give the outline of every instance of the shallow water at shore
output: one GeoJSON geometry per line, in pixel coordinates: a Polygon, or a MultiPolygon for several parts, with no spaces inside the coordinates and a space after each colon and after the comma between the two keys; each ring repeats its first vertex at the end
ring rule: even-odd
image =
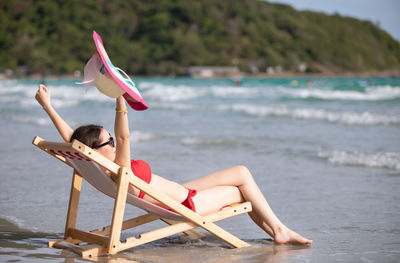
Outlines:
{"type": "Polygon", "coordinates": [[[324,236],[329,235],[329,239],[337,241],[331,243],[331,247],[326,246],[329,241],[314,235],[316,243],[312,246],[304,245],[275,245],[271,239],[244,239],[250,243],[251,247],[239,249],[232,249],[222,243],[214,237],[208,236],[202,240],[192,240],[183,235],[171,237],[113,255],[88,259],[82,259],[72,251],[48,248],[47,241],[61,238],[62,234],[46,234],[22,229],[4,220],[0,220],[0,262],[63,262],[67,263],[82,262],[122,263],[127,262],[185,262],[189,263],[204,262],[226,263],[231,262],[247,262],[251,263],[266,262],[370,262],[397,262],[400,254],[397,248],[388,246],[392,242],[397,240],[389,235],[384,250],[377,250],[377,240],[371,239],[370,244],[370,250],[365,250],[365,246],[361,246],[362,239],[357,241],[360,245],[358,249],[354,249],[349,241],[353,237],[344,234],[352,229],[342,229],[335,234],[325,233],[324,236]],[[348,240],[342,240],[344,235],[348,240]]]}
{"type": "Polygon", "coordinates": [[[183,235],[172,237],[133,249],[115,255],[83,260],[72,252],[65,250],[60,250],[51,248],[47,248],[47,241],[61,238],[60,235],[33,232],[21,229],[7,221],[0,219],[0,262],[66,262],[70,263],[75,262],[111,262],[115,263],[130,262],[242,262],[281,262],[287,259],[295,257],[299,258],[310,250],[311,246],[279,245],[274,245],[272,240],[245,240],[253,246],[248,248],[238,249],[230,249],[214,237],[209,236],[201,240],[190,239],[183,235]]]}
{"type": "MultiPolygon", "coordinates": [[[[267,235],[257,228],[246,215],[218,223],[225,229],[255,246],[244,249],[227,249],[223,243],[212,237],[197,241],[189,240],[179,236],[132,249],[114,256],[99,259],[100,262],[126,262],[131,259],[140,262],[364,262],[397,262],[400,257],[400,113],[400,78],[379,78],[369,80],[369,84],[361,79],[331,78],[314,81],[313,87],[308,87],[304,78],[294,87],[291,79],[243,80],[242,86],[235,87],[228,79],[208,80],[148,78],[139,79],[136,83],[150,107],[146,112],[129,111],[133,158],[148,160],[154,172],[172,180],[184,182],[213,171],[242,163],[249,168],[276,214],[288,226],[313,241],[313,246],[274,245],[267,235]]],[[[38,84],[31,80],[0,82],[0,166],[1,170],[0,199],[0,262],[85,262],[71,252],[47,248],[47,240],[61,238],[64,227],[72,170],[30,145],[33,136],[38,135],[48,140],[60,141],[57,133],[33,98],[38,84]]],[[[57,111],[74,127],[88,122],[99,123],[112,130],[115,104],[94,89],[86,93],[69,80],[54,80],[48,82],[57,111]]],[[[90,230],[109,224],[113,202],[84,182],[77,225],[82,229],[90,230]]],[[[143,214],[137,209],[128,206],[127,218],[143,214]]]]}

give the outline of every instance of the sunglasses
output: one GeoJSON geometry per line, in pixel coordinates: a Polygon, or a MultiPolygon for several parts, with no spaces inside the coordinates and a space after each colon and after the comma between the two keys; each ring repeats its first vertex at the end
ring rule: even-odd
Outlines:
{"type": "Polygon", "coordinates": [[[110,139],[106,142],[92,148],[96,149],[100,148],[109,144],[113,147],[115,147],[115,145],[113,137],[110,135],[110,139]]]}

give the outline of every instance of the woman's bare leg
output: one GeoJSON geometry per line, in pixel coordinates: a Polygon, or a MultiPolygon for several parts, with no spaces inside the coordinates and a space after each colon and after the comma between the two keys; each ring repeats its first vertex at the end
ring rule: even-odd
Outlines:
{"type": "Polygon", "coordinates": [[[229,205],[233,203],[237,203],[245,201],[242,197],[238,188],[233,186],[216,186],[210,188],[198,191],[196,195],[192,198],[196,208],[196,212],[201,215],[206,215],[213,212],[218,211],[223,207],[229,205]]]}
{"type": "Polygon", "coordinates": [[[250,218],[262,229],[272,237],[274,236],[274,232],[273,231],[254,211],[253,211],[249,213],[250,218]]]}
{"type": "MultiPolygon", "coordinates": [[[[205,192],[203,191],[210,191],[218,186],[234,186],[238,188],[243,199],[252,203],[253,210],[253,214],[250,215],[254,222],[262,228],[266,232],[273,237],[276,243],[286,243],[290,242],[307,244],[312,243],[312,241],[304,238],[288,228],[279,220],[270,207],[264,196],[257,185],[248,169],[243,166],[235,166],[201,177],[183,185],[186,187],[198,190],[198,198],[196,195],[194,199],[196,206],[202,207],[207,205],[207,198],[202,196],[208,193],[208,198],[212,199],[212,203],[216,204],[215,199],[222,199],[221,203],[231,203],[236,202],[237,196],[230,196],[219,193],[205,192]]],[[[225,190],[219,190],[223,192],[225,190]]]]}

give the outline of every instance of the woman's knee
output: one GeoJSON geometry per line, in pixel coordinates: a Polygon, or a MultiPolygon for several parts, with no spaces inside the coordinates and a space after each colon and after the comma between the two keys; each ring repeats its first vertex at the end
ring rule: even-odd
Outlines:
{"type": "Polygon", "coordinates": [[[242,178],[245,181],[252,180],[253,178],[251,173],[247,167],[243,165],[239,165],[234,167],[237,172],[242,178]]]}

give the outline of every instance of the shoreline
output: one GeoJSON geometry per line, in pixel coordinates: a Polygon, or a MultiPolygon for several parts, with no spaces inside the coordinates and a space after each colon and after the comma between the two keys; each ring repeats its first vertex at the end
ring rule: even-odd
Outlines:
{"type": "Polygon", "coordinates": [[[252,244],[251,247],[239,249],[231,249],[225,245],[217,238],[210,235],[203,239],[190,239],[183,235],[177,235],[160,240],[123,251],[114,255],[110,255],[88,259],[81,258],[79,255],[67,249],[48,248],[48,241],[62,238],[63,234],[51,234],[43,232],[33,232],[29,230],[23,229],[6,219],[0,217],[0,261],[9,262],[19,262],[23,261],[36,262],[58,262],[63,259],[66,262],[102,262],[106,263],[113,262],[177,262],[182,261],[190,263],[199,261],[221,263],[227,262],[226,258],[239,262],[243,261],[256,263],[262,261],[284,262],[293,258],[311,253],[313,247],[287,244],[283,245],[275,245],[271,239],[260,239],[246,240],[252,244]],[[157,253],[153,253],[156,249],[157,253]]]}
{"type": "MultiPolygon", "coordinates": [[[[309,73],[289,72],[285,72],[270,74],[264,72],[262,73],[246,73],[240,72],[236,75],[224,77],[215,77],[207,78],[197,77],[193,77],[189,75],[175,75],[171,76],[167,75],[155,75],[151,76],[143,75],[136,75],[135,78],[157,77],[166,78],[177,78],[182,77],[182,78],[205,79],[242,79],[247,78],[251,79],[264,78],[268,79],[281,78],[358,78],[391,77],[400,77],[400,69],[393,69],[391,70],[374,71],[356,72],[333,72],[309,73]]],[[[27,76],[15,76],[9,77],[4,74],[0,74],[0,80],[28,79],[29,80],[45,80],[64,79],[79,80],[83,79],[83,75],[78,77],[73,74],[67,74],[57,75],[59,74],[47,75],[34,74],[27,76]]]]}
{"type": "Polygon", "coordinates": [[[354,78],[358,77],[363,78],[370,77],[368,78],[379,77],[400,77],[400,68],[395,70],[372,71],[358,72],[343,72],[337,73],[333,72],[311,73],[301,73],[287,72],[278,73],[271,75],[272,74],[262,73],[254,74],[250,75],[250,78],[295,78],[297,77],[308,78],[306,77],[315,78],[331,77],[338,78],[354,78]]]}

